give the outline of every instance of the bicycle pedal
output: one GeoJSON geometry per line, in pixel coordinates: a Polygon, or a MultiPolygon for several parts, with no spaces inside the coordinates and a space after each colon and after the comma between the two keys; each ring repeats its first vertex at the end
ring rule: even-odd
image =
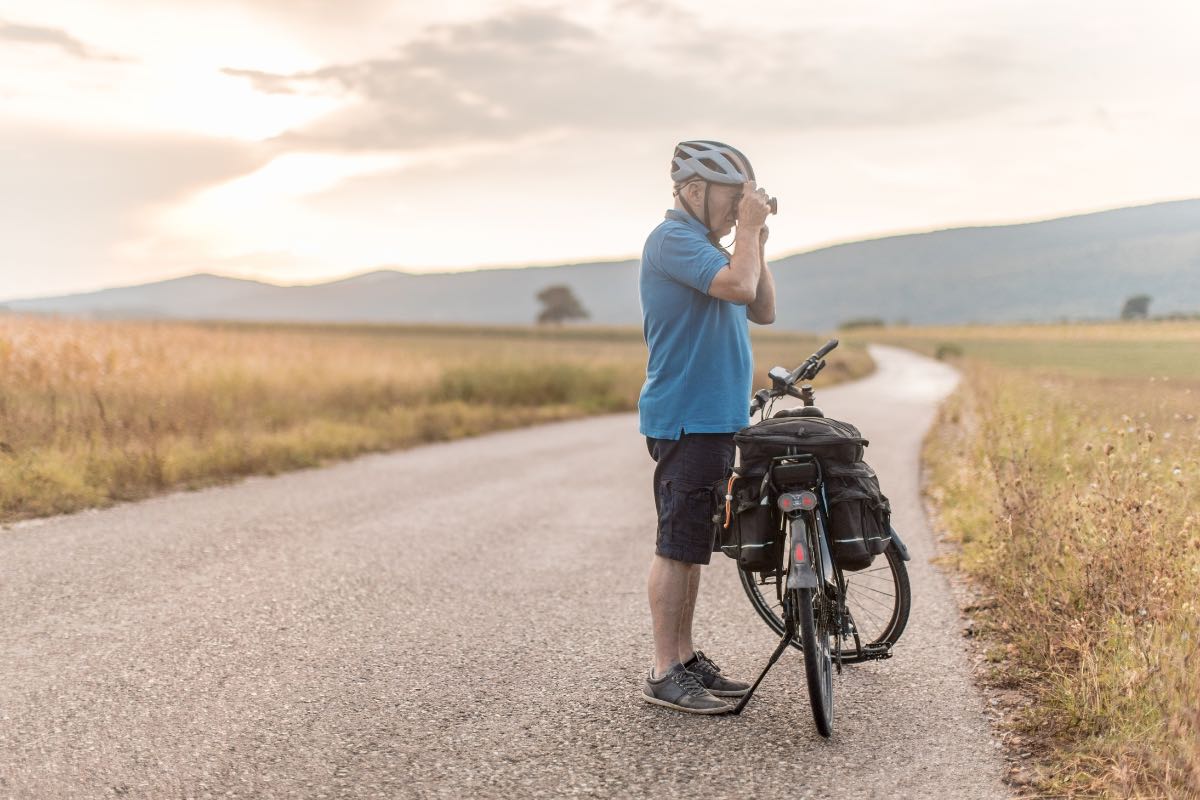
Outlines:
{"type": "Polygon", "coordinates": [[[874,645],[867,645],[862,648],[863,660],[881,660],[891,658],[892,654],[890,645],[886,644],[878,644],[874,645]]]}

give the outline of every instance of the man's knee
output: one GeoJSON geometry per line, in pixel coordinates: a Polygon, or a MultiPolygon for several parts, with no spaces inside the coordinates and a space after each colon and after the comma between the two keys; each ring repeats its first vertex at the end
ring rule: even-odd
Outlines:
{"type": "Polygon", "coordinates": [[[697,574],[703,565],[670,557],[657,552],[652,555],[652,564],[657,566],[661,569],[685,575],[697,574]]]}

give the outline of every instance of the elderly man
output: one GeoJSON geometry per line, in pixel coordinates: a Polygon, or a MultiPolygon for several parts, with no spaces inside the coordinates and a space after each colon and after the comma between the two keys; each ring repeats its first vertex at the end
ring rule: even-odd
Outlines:
{"type": "Polygon", "coordinates": [[[656,464],[653,489],[658,516],[657,541],[648,584],[655,648],[654,664],[642,690],[645,701],[692,713],[719,714],[733,709],[720,698],[744,695],[750,684],[730,679],[702,652],[694,649],[692,625],[702,566],[708,563],[714,548],[712,488],[733,466],[735,450],[732,434],[748,424],[753,364],[747,321],[769,325],[775,318],[774,283],[764,257],[770,198],[756,186],[751,165],[742,152],[716,141],[689,141],[678,144],[672,160],[675,206],[646,240],[640,267],[640,293],[648,355],[647,376],[639,398],[640,431],[656,464]],[[732,254],[719,243],[737,225],[732,254]]]}

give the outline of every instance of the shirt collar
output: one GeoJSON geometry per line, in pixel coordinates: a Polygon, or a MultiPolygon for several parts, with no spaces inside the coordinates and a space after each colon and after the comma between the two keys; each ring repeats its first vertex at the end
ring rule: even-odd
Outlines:
{"type": "Polygon", "coordinates": [[[678,209],[673,208],[667,210],[665,214],[666,219],[677,221],[689,225],[704,236],[708,236],[709,230],[698,220],[686,212],[678,209]]]}

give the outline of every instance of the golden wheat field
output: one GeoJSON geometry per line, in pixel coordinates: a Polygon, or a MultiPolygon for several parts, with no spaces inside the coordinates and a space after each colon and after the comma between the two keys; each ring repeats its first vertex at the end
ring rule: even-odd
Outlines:
{"type": "MultiPolygon", "coordinates": [[[[363,453],[467,436],[504,428],[598,413],[634,410],[645,369],[646,349],[639,328],[581,328],[329,325],[324,326],[91,321],[0,315],[0,521],[64,512],[144,496],[170,488],[194,488],[249,474],[278,472],[363,453]]],[[[758,374],[775,364],[797,364],[819,345],[814,337],[770,331],[753,332],[758,374]]],[[[844,347],[831,362],[827,382],[865,373],[872,367],[864,350],[844,347]]]]}
{"type": "Polygon", "coordinates": [[[963,356],[954,358],[966,377],[927,440],[928,492],[938,511],[939,525],[961,544],[956,560],[983,591],[983,600],[971,611],[993,667],[988,681],[1020,691],[1033,702],[1012,723],[1021,748],[1033,750],[1039,769],[1029,792],[1048,797],[1200,798],[1200,493],[1200,323],[1189,323],[890,331],[881,338],[963,356]]]}

